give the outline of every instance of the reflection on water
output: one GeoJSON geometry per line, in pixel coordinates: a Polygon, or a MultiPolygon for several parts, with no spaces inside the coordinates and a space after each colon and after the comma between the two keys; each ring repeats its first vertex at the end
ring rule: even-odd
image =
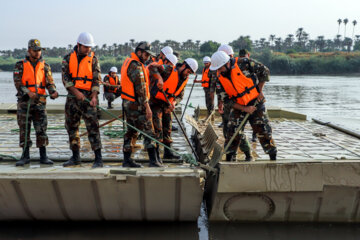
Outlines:
{"type": "Polygon", "coordinates": [[[356,240],[360,239],[360,228],[358,225],[338,224],[302,224],[298,223],[294,224],[286,223],[265,223],[255,224],[217,223],[215,224],[210,224],[209,234],[211,240],[231,240],[235,239],[240,240],[254,239],[269,240],[340,240],[338,239],[347,240],[356,240]]]}
{"type": "Polygon", "coordinates": [[[142,223],[133,222],[129,223],[125,222],[78,222],[76,223],[68,222],[8,222],[0,224],[0,239],[18,239],[41,240],[58,240],[62,239],[73,240],[109,240],[113,239],[136,240],[185,240],[195,240],[199,239],[197,223],[170,223],[164,222],[142,223]]]}
{"type": "Polygon", "coordinates": [[[196,223],[171,223],[163,222],[141,223],[133,222],[129,223],[125,222],[79,222],[75,223],[67,222],[7,222],[0,225],[0,239],[58,240],[62,239],[75,240],[97,240],[101,239],[106,240],[116,239],[133,240],[208,240],[246,240],[250,239],[273,240],[354,240],[360,239],[360,226],[347,224],[302,224],[298,223],[294,224],[290,223],[218,223],[214,222],[210,223],[209,236],[199,235],[196,223]]]}

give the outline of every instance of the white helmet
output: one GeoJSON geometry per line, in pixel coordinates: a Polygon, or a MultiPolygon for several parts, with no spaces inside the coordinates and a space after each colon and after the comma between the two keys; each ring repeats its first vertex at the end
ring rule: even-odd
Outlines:
{"type": "Polygon", "coordinates": [[[93,37],[90,33],[86,32],[82,32],[81,34],[80,32],[79,38],[78,36],[77,43],[78,43],[85,46],[90,47],[95,47],[95,45],[93,37]]]}
{"type": "Polygon", "coordinates": [[[193,58],[188,58],[183,62],[186,62],[194,73],[196,73],[197,69],[198,69],[198,65],[197,61],[193,58]]]}
{"type": "Polygon", "coordinates": [[[205,56],[203,59],[203,63],[211,63],[211,60],[209,56],[205,56]]]}
{"type": "Polygon", "coordinates": [[[178,61],[177,57],[173,54],[165,54],[166,59],[170,61],[174,66],[176,65],[178,61]]]}
{"type": "Polygon", "coordinates": [[[230,45],[226,44],[222,44],[218,49],[218,51],[223,51],[228,55],[233,55],[234,53],[233,49],[230,45]]]}
{"type": "Polygon", "coordinates": [[[118,70],[117,67],[114,66],[110,68],[110,72],[115,72],[116,74],[118,70]]]}
{"type": "Polygon", "coordinates": [[[173,54],[173,49],[169,46],[165,46],[165,47],[161,49],[161,52],[165,55],[169,54],[173,54]]]}
{"type": "Polygon", "coordinates": [[[217,70],[228,62],[230,59],[229,55],[228,55],[223,51],[218,51],[214,53],[211,58],[211,63],[210,70],[213,71],[217,70]]]}

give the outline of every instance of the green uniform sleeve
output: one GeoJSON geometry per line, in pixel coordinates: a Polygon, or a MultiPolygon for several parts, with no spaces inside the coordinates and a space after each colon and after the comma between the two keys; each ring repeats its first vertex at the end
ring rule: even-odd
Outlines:
{"type": "Polygon", "coordinates": [[[100,65],[98,60],[96,56],[94,56],[93,59],[92,70],[93,68],[93,80],[92,85],[91,92],[96,92],[100,93],[100,89],[101,73],[100,65]]]}
{"type": "Polygon", "coordinates": [[[55,85],[52,73],[51,68],[48,64],[45,63],[45,68],[44,66],[46,81],[46,87],[48,90],[49,94],[54,94],[52,93],[56,92],[56,85],[55,85]]]}
{"type": "Polygon", "coordinates": [[[62,62],[62,81],[65,88],[67,89],[74,86],[74,84],[72,80],[72,78],[69,72],[69,66],[70,54],[69,54],[65,56],[62,62]]]}
{"type": "Polygon", "coordinates": [[[145,74],[140,63],[135,62],[137,61],[132,61],[129,66],[127,72],[129,79],[133,82],[135,94],[136,99],[137,97],[137,101],[140,105],[144,105],[149,102],[147,101],[149,100],[146,93],[147,93],[147,89],[145,77],[145,74]]]}
{"type": "Polygon", "coordinates": [[[15,86],[17,90],[17,96],[21,97],[26,95],[30,90],[27,88],[22,84],[23,68],[23,63],[24,62],[20,61],[15,64],[15,65],[13,73],[13,78],[15,86]]]}

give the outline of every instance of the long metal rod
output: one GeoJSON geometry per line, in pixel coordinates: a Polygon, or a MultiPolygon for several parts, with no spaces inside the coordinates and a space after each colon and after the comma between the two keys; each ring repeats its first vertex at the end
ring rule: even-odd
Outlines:
{"type": "Polygon", "coordinates": [[[347,134],[360,139],[360,134],[350,130],[336,125],[329,122],[325,122],[317,119],[312,118],[313,121],[318,124],[328,126],[332,128],[347,134]]]}
{"type": "Polygon", "coordinates": [[[196,82],[195,82],[197,78],[198,75],[196,75],[191,88],[186,104],[180,120],[182,121],[186,111],[188,104],[189,101],[193,90],[194,86],[196,82]]]}
{"type": "MultiPolygon", "coordinates": [[[[177,122],[178,123],[180,128],[183,133],[186,140],[192,151],[195,156],[197,161],[199,162],[199,158],[189,139],[182,125],[175,112],[172,112],[177,122]]],[[[163,90],[160,91],[164,94],[164,95],[169,105],[171,105],[171,104],[167,96],[163,90]]]]}

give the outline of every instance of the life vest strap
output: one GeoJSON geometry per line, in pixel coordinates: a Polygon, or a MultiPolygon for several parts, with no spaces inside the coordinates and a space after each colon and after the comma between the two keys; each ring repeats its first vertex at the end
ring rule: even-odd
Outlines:
{"type": "Polygon", "coordinates": [[[35,87],[43,89],[45,89],[45,86],[42,86],[42,84],[39,85],[35,84],[30,84],[32,85],[28,84],[28,80],[26,83],[26,87],[28,88],[31,87],[35,87]]]}
{"type": "Polygon", "coordinates": [[[134,100],[136,100],[135,96],[132,96],[122,91],[121,90],[121,94],[122,94],[134,100]]]}
{"type": "Polygon", "coordinates": [[[249,88],[247,87],[245,87],[245,90],[243,92],[239,93],[235,96],[231,97],[234,99],[240,98],[244,96],[246,94],[250,94],[250,91],[255,88],[257,87],[255,86],[253,86],[249,88]]]}
{"type": "Polygon", "coordinates": [[[73,81],[83,81],[83,82],[85,85],[87,81],[93,81],[93,79],[90,79],[85,76],[85,78],[77,77],[73,78],[73,81]]]}

